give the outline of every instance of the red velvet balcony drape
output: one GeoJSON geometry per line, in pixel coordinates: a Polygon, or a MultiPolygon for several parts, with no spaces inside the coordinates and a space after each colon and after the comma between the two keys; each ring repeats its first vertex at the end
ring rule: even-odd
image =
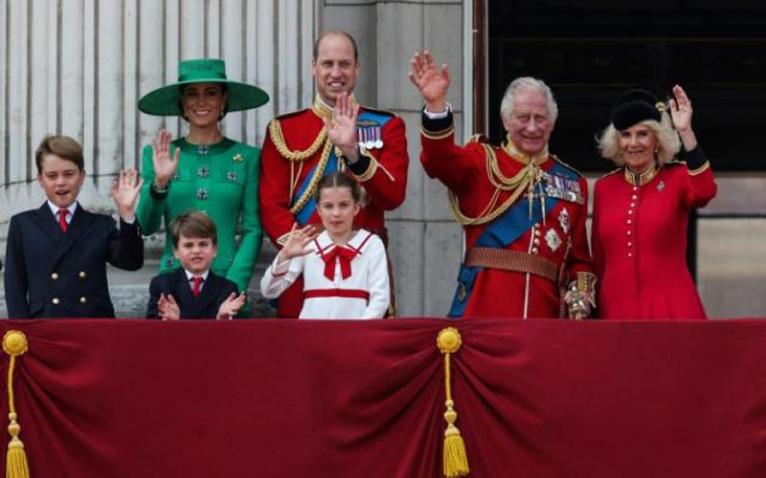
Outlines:
{"type": "MultiPolygon", "coordinates": [[[[385,321],[192,321],[177,323],[137,320],[0,321],[0,331],[19,329],[27,335],[30,350],[18,360],[14,379],[17,407],[32,478],[79,477],[326,477],[403,478],[440,477],[444,403],[443,359],[434,342],[439,331],[449,325],[459,328],[464,344],[452,360],[452,378],[458,425],[465,440],[472,477],[638,477],[766,477],[766,320],[730,320],[699,322],[603,322],[401,319],[385,321]]],[[[2,355],[3,378],[7,372],[8,356],[2,355]]],[[[7,411],[7,392],[2,391],[3,408],[7,411]]],[[[3,432],[2,453],[9,437],[3,432]]]]}

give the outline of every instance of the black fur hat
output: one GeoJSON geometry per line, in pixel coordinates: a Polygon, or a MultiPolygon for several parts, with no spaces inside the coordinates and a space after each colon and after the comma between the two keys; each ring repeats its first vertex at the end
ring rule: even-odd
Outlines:
{"type": "Polygon", "coordinates": [[[624,130],[642,121],[649,120],[653,120],[660,121],[661,108],[657,105],[661,105],[653,94],[646,90],[642,89],[633,89],[622,94],[618,97],[612,110],[612,123],[617,130],[624,130]]]}

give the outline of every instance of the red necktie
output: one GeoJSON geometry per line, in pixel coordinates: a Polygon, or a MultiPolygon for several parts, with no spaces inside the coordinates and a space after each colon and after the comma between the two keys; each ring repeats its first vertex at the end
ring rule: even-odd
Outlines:
{"type": "Polygon", "coordinates": [[[68,229],[68,224],[66,220],[67,214],[68,214],[68,210],[63,208],[59,209],[58,213],[59,217],[59,224],[62,230],[62,231],[66,233],[68,229]]]}
{"type": "Polygon", "coordinates": [[[201,290],[201,286],[203,282],[203,278],[199,276],[195,276],[191,278],[192,282],[192,294],[196,297],[200,296],[201,290]]]}
{"type": "Polygon", "coordinates": [[[356,255],[356,251],[340,246],[336,246],[333,250],[326,254],[322,257],[325,263],[324,275],[329,280],[334,280],[336,259],[340,261],[342,278],[346,279],[351,276],[351,261],[356,255]]]}

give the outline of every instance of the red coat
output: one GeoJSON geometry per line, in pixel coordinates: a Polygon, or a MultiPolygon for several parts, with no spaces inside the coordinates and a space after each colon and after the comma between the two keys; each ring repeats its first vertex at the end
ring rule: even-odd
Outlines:
{"type": "MultiPolygon", "coordinates": [[[[539,165],[542,170],[549,172],[554,168],[564,168],[579,186],[580,196],[577,201],[560,199],[553,208],[545,211],[545,220],[534,224],[508,245],[507,249],[545,257],[559,266],[571,280],[577,272],[591,272],[591,262],[585,227],[587,212],[587,182],[576,171],[550,156],[539,165]]],[[[433,121],[424,116],[423,125],[421,162],[429,176],[439,179],[456,195],[461,211],[472,218],[484,212],[497,188],[489,181],[487,157],[484,145],[474,141],[463,147],[455,146],[451,118],[445,131],[442,120],[433,121]]],[[[543,317],[554,318],[560,316],[560,294],[559,285],[548,279],[536,275],[492,268],[481,268],[477,273],[463,312],[455,313],[455,303],[450,315],[474,316],[543,317]]],[[[493,147],[502,176],[513,177],[526,166],[521,160],[514,158],[501,148],[493,147]]],[[[464,225],[467,249],[474,247],[491,223],[480,225],[464,225]]],[[[502,191],[497,204],[502,204],[514,191],[502,191]]],[[[528,210],[527,197],[523,195],[515,202],[528,210]]],[[[536,198],[534,207],[541,206],[536,198]]],[[[460,283],[456,296],[460,295],[460,283]]]]}
{"type": "MultiPolygon", "coordinates": [[[[330,113],[327,107],[316,101],[313,107],[276,118],[269,125],[261,154],[260,213],[264,230],[273,243],[279,245],[290,230],[294,222],[318,224],[320,220],[315,212],[304,218],[299,216],[309,210],[290,212],[301,186],[309,181],[314,169],[319,163],[326,140],[321,140],[320,136],[324,134],[324,125],[321,115],[330,113]],[[316,141],[316,151],[304,159],[291,161],[283,156],[277,145],[293,152],[309,150],[316,141]],[[275,135],[277,130],[282,133],[275,135]]],[[[365,108],[361,108],[358,125],[360,131],[365,131],[373,135],[379,134],[384,146],[370,148],[367,155],[360,155],[360,161],[346,168],[359,182],[363,190],[363,207],[354,222],[356,227],[366,229],[376,233],[386,240],[384,212],[398,207],[404,201],[407,181],[408,157],[404,123],[402,119],[388,112],[365,108]]],[[[279,317],[298,317],[302,304],[302,283],[297,283],[280,296],[278,312],[279,317]]],[[[311,200],[305,207],[312,207],[311,200]]],[[[306,199],[314,195],[307,194],[306,199]]]]}
{"type": "Polygon", "coordinates": [[[593,253],[599,288],[597,296],[598,316],[607,319],[705,319],[705,311],[686,264],[687,230],[689,213],[692,209],[704,206],[717,192],[712,172],[706,163],[692,175],[684,163],[664,165],[656,175],[642,185],[633,185],[622,169],[597,180],[594,191],[594,213],[592,233],[593,253]]]}

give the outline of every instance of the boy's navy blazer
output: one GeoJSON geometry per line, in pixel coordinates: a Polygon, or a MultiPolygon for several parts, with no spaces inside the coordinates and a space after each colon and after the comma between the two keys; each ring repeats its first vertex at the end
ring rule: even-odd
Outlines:
{"type": "Polygon", "coordinates": [[[131,225],[121,220],[119,230],[111,216],[89,212],[78,204],[67,231],[63,232],[46,201],[39,209],[26,211],[13,216],[9,224],[4,276],[5,296],[9,318],[51,318],[55,317],[86,318],[114,317],[114,310],[109,293],[106,269],[107,262],[121,269],[136,270],[143,266],[143,242],[137,220],[131,225]]]}
{"type": "Polygon", "coordinates": [[[238,293],[237,285],[233,281],[217,275],[211,269],[203,285],[198,298],[193,296],[190,283],[183,268],[179,268],[169,273],[159,275],[153,278],[150,285],[150,299],[147,312],[147,318],[158,318],[157,302],[161,293],[173,295],[179,307],[181,319],[215,319],[221,304],[228,298],[231,293],[238,293]]]}

